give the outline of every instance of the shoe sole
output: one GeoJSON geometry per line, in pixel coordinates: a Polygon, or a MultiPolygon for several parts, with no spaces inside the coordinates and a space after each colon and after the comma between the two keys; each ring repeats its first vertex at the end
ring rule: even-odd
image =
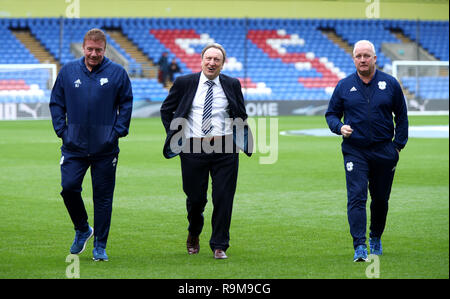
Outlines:
{"type": "Polygon", "coordinates": [[[358,259],[354,259],[353,262],[367,262],[368,260],[368,258],[356,258],[358,259]]]}
{"type": "Polygon", "coordinates": [[[218,257],[214,256],[214,259],[219,260],[226,259],[229,257],[225,256],[227,257],[218,257]]]}
{"type": "Polygon", "coordinates": [[[102,261],[106,262],[109,260],[107,259],[103,259],[97,258],[99,259],[93,258],[93,261],[97,262],[102,261]]]}
{"type": "Polygon", "coordinates": [[[78,255],[80,254],[85,250],[87,243],[93,236],[94,232],[94,230],[95,229],[91,228],[92,230],[91,235],[88,237],[83,245],[83,248],[77,253],[71,253],[74,254],[78,255]]]}
{"type": "Polygon", "coordinates": [[[228,257],[225,253],[222,255],[217,255],[214,253],[213,255],[214,259],[219,259],[217,260],[223,259],[227,259],[228,257]]]}

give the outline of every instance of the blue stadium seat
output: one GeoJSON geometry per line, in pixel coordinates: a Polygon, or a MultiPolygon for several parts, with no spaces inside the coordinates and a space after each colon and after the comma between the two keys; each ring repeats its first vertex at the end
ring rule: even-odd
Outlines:
{"type": "MultiPolygon", "coordinates": [[[[247,99],[259,100],[326,99],[330,98],[330,91],[340,78],[355,71],[351,56],[321,33],[323,28],[334,28],[337,34],[351,45],[360,39],[370,39],[376,46],[379,67],[391,64],[390,60],[381,50],[381,43],[386,42],[401,42],[389,31],[399,29],[440,60],[448,60],[448,21],[424,21],[369,19],[281,19],[255,18],[248,19],[236,18],[81,18],[77,19],[43,18],[1,18],[0,23],[0,63],[37,63],[37,61],[21,43],[11,33],[10,28],[18,29],[29,28],[33,34],[56,59],[60,59],[63,64],[75,58],[70,50],[70,43],[82,41],[85,32],[92,27],[120,29],[139,49],[153,61],[157,62],[163,52],[169,52],[169,59],[175,58],[183,71],[174,77],[200,70],[200,52],[206,43],[212,41],[221,43],[227,51],[228,61],[223,73],[239,78],[247,99]],[[60,56],[59,42],[58,38],[61,19],[64,25],[62,51],[60,56]]],[[[161,101],[167,94],[167,90],[155,79],[145,79],[133,78],[132,82],[136,100],[161,101]]],[[[420,95],[426,98],[448,98],[448,76],[445,82],[435,78],[425,79],[421,83],[420,95]]],[[[108,35],[108,44],[113,45],[129,62],[129,75],[140,77],[141,73],[139,64],[108,35]]],[[[45,81],[33,75],[26,78],[27,85],[36,84],[44,89],[45,81]]],[[[415,84],[407,77],[404,82],[405,87],[414,93],[415,84]]],[[[25,101],[31,100],[29,96],[21,96],[14,100],[25,101]]],[[[44,96],[37,97],[40,101],[48,95],[48,90],[44,90],[44,96]]]]}

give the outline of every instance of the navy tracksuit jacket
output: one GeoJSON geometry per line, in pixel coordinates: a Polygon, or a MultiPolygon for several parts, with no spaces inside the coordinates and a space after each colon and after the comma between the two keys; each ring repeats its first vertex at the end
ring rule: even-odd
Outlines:
{"type": "Polygon", "coordinates": [[[370,83],[366,84],[359,78],[356,72],[341,80],[337,85],[332,96],[325,116],[330,130],[336,134],[341,135],[340,129],[345,124],[350,125],[353,130],[352,134],[347,138],[343,138],[342,147],[346,175],[348,202],[347,208],[350,230],[355,248],[359,245],[364,245],[366,240],[366,212],[367,190],[369,189],[372,200],[370,205],[371,213],[370,237],[381,237],[385,226],[388,207],[388,202],[396,166],[399,157],[397,152],[404,148],[408,139],[408,123],[406,102],[400,86],[395,78],[377,69],[370,83]]]}
{"type": "Polygon", "coordinates": [[[131,118],[133,97],[130,79],[124,68],[105,57],[100,65],[96,66],[91,72],[86,68],[83,57],[63,66],[59,73],[52,91],[49,105],[54,129],[58,137],[62,138],[61,176],[62,196],[76,230],[84,231],[88,229],[87,214],[81,196],[82,182],[87,169],[91,166],[94,208],[94,246],[106,247],[106,242],[109,230],[112,207],[113,192],[115,185],[115,174],[119,150],[117,138],[127,136],[131,118]]]}
{"type": "Polygon", "coordinates": [[[132,94],[131,83],[125,70],[119,65],[104,57],[102,63],[91,72],[86,67],[84,63],[84,56],[82,58],[66,64],[59,73],[51,94],[50,107],[54,129],[59,138],[63,139],[62,151],[78,156],[94,156],[119,153],[117,138],[126,136],[128,132],[132,109],[132,94]]]}

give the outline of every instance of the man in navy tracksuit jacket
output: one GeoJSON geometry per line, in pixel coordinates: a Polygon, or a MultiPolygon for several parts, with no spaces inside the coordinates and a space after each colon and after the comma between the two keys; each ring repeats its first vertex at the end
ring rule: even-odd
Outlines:
{"type": "Polygon", "coordinates": [[[94,234],[94,260],[108,260],[105,250],[110,226],[113,195],[115,184],[116,168],[119,150],[118,143],[118,138],[126,136],[129,128],[132,110],[132,90],[130,80],[124,68],[105,57],[106,37],[100,29],[92,29],[85,36],[83,43],[84,56],[63,66],[57,78],[51,94],[50,109],[55,132],[62,140],[61,174],[62,196],[76,231],[75,239],[70,250],[71,254],[79,254],[85,249],[86,243],[94,234]],[[81,195],[83,178],[90,166],[93,189],[94,215],[94,229],[88,225],[88,218],[81,195]]]}
{"type": "Polygon", "coordinates": [[[368,41],[359,41],[355,45],[353,58],[357,71],[339,82],[336,87],[330,101],[325,117],[331,131],[339,135],[343,135],[342,149],[346,174],[348,203],[347,208],[348,218],[355,251],[354,261],[362,261],[367,260],[366,238],[366,211],[367,189],[369,189],[372,200],[370,206],[370,238],[369,242],[371,253],[378,255],[382,253],[381,242],[381,236],[385,228],[389,197],[400,150],[405,147],[408,137],[408,126],[407,109],[404,96],[400,86],[395,78],[381,71],[375,69],[376,56],[373,44],[368,41]],[[344,116],[344,123],[340,122],[344,116]]]}

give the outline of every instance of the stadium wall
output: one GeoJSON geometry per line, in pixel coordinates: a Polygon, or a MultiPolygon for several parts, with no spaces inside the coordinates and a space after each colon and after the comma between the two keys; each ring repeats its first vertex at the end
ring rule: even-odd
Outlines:
{"type": "Polygon", "coordinates": [[[16,18],[21,17],[161,17],[201,17],[216,18],[220,17],[251,18],[346,18],[362,19],[366,18],[432,20],[449,20],[449,0],[427,0],[423,1],[413,0],[321,0],[317,1],[299,0],[186,0],[45,0],[0,0],[0,17],[16,18]]]}

